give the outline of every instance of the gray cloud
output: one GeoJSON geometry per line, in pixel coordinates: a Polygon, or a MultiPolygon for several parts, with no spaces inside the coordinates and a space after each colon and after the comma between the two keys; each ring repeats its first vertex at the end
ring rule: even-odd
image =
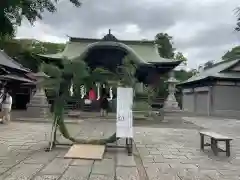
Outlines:
{"type": "Polygon", "coordinates": [[[226,26],[226,24],[218,24],[214,26],[209,26],[202,30],[199,30],[193,38],[189,39],[184,41],[184,40],[178,42],[180,47],[183,48],[193,47],[206,48],[218,48],[222,46],[228,44],[235,43],[237,42],[239,37],[238,33],[234,31],[234,25],[226,26]]]}
{"type": "Polygon", "coordinates": [[[189,67],[195,67],[201,62],[214,59],[219,59],[228,49],[238,43],[239,35],[233,31],[236,21],[233,11],[238,5],[238,0],[193,0],[189,1],[183,0],[171,0],[171,2],[163,0],[100,0],[85,0],[81,8],[76,8],[66,0],[62,0],[58,5],[58,9],[57,13],[53,14],[45,12],[43,15],[44,21],[38,21],[35,28],[27,27],[25,22],[22,27],[20,27],[17,35],[20,37],[26,37],[30,36],[36,38],[46,40],[64,40],[66,34],[79,37],[100,37],[103,33],[107,33],[107,29],[111,28],[118,39],[140,39],[144,38],[153,39],[156,34],[160,32],[166,32],[173,36],[174,41],[174,45],[178,50],[183,52],[189,58],[189,67]]]}
{"type": "MultiPolygon", "coordinates": [[[[72,5],[65,1],[60,2],[58,5],[58,11],[56,14],[44,13],[44,23],[49,24],[57,28],[63,28],[70,33],[75,34],[82,34],[84,35],[101,28],[110,27],[108,28],[123,26],[129,24],[137,24],[142,31],[148,30],[152,30],[165,31],[169,27],[173,25],[177,22],[179,16],[184,13],[184,9],[178,9],[174,10],[174,13],[171,13],[172,9],[172,5],[166,5],[162,3],[153,4],[149,4],[146,0],[141,3],[135,3],[136,1],[123,0],[119,1],[115,0],[106,0],[96,1],[90,0],[83,4],[81,8],[76,8],[72,7],[72,5]]],[[[177,6],[180,5],[180,3],[176,3],[177,6]]]]}

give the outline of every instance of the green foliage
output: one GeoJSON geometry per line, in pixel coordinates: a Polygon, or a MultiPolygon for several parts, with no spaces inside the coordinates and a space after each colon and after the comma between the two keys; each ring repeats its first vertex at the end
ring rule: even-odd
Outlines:
{"type": "Polygon", "coordinates": [[[112,81],[117,80],[116,75],[113,73],[103,68],[98,68],[94,69],[91,73],[91,78],[93,82],[98,82],[103,83],[107,81],[112,81]]]}
{"type": "Polygon", "coordinates": [[[213,67],[214,65],[214,61],[206,61],[208,62],[204,63],[203,68],[203,70],[205,70],[213,67]]]}
{"type": "Polygon", "coordinates": [[[47,74],[47,75],[51,77],[47,79],[43,82],[43,86],[44,86],[46,90],[46,94],[49,99],[52,99],[56,97],[60,87],[61,78],[62,74],[62,71],[57,67],[53,65],[49,64],[47,64],[43,63],[42,66],[41,70],[47,74]]]}
{"type": "Polygon", "coordinates": [[[181,70],[177,70],[179,71],[174,71],[175,76],[177,80],[181,82],[182,81],[184,81],[188,79],[194,75],[195,75],[194,71],[189,71],[181,70]]]}
{"type": "Polygon", "coordinates": [[[119,80],[120,84],[124,86],[132,87],[134,88],[137,81],[135,77],[136,67],[131,57],[132,56],[127,56],[123,59],[123,63],[122,65],[118,67],[118,71],[117,73],[119,80]]]}
{"type": "MultiPolygon", "coordinates": [[[[63,67],[64,67],[61,73],[58,72],[58,69],[54,69],[51,65],[43,65],[43,69],[45,70],[47,74],[51,76],[51,72],[55,76],[56,82],[59,82],[59,87],[57,91],[54,106],[54,124],[57,124],[60,131],[64,137],[76,143],[80,143],[85,144],[85,143],[94,144],[103,144],[112,143],[117,140],[115,132],[110,138],[93,140],[76,139],[70,135],[64,121],[63,114],[64,116],[64,108],[67,102],[68,97],[70,88],[72,84],[72,82],[76,84],[82,83],[87,84],[86,80],[92,83],[96,80],[103,81],[104,77],[109,76],[111,73],[106,70],[102,69],[97,69],[90,74],[89,73],[89,69],[85,63],[81,59],[76,59],[73,61],[67,60],[66,58],[62,60],[63,67]],[[59,74],[62,76],[59,78],[59,74]]],[[[119,77],[122,84],[128,86],[132,87],[136,81],[134,75],[136,70],[134,66],[131,61],[130,57],[125,57],[123,65],[119,68],[119,72],[117,77],[119,77]]]]}
{"type": "Polygon", "coordinates": [[[52,78],[56,78],[57,79],[61,78],[62,74],[62,71],[57,67],[53,65],[44,63],[42,64],[42,68],[41,68],[43,72],[44,72],[49,76],[52,78]]]}
{"type": "Polygon", "coordinates": [[[192,73],[192,76],[196,75],[200,72],[196,69],[192,69],[190,72],[192,73]]]}
{"type": "Polygon", "coordinates": [[[237,19],[237,23],[235,29],[236,31],[240,31],[240,7],[237,7],[235,11],[236,13],[237,19]]]}
{"type": "Polygon", "coordinates": [[[58,92],[55,100],[54,111],[54,119],[53,124],[57,124],[58,128],[62,134],[65,138],[70,140],[75,143],[88,144],[103,144],[112,143],[116,141],[117,140],[115,132],[111,137],[104,139],[89,140],[81,139],[76,139],[70,135],[66,126],[64,122],[64,108],[67,102],[67,99],[69,95],[69,90],[71,86],[73,80],[76,79],[79,81],[81,81],[87,77],[88,77],[88,68],[84,62],[80,60],[70,61],[66,59],[62,59],[64,67],[61,74],[62,74],[61,78],[58,92]]]}
{"type": "Polygon", "coordinates": [[[29,39],[10,39],[10,40],[3,42],[0,44],[0,48],[4,50],[7,54],[25,67],[30,69],[34,72],[37,72],[39,67],[42,62],[42,60],[35,55],[37,54],[43,54],[48,53],[46,54],[56,53],[63,50],[65,46],[65,44],[61,44],[44,42],[40,42],[35,40],[29,39]]]}
{"type": "Polygon", "coordinates": [[[158,48],[159,55],[164,58],[173,59],[174,57],[174,53],[175,49],[173,48],[172,37],[170,36],[166,33],[158,33],[155,37],[155,42],[158,48]]]}
{"type": "Polygon", "coordinates": [[[0,2],[0,42],[2,42],[6,40],[7,39],[14,37],[15,33],[15,24],[11,22],[9,18],[8,19],[6,15],[5,15],[3,7],[1,6],[2,2],[0,2]]]}
{"type": "MultiPolygon", "coordinates": [[[[21,25],[22,19],[25,18],[32,24],[38,19],[42,19],[42,13],[45,11],[52,12],[52,13],[56,11],[56,3],[60,0],[33,0],[35,1],[29,0],[2,0],[0,3],[0,36],[3,37],[7,35],[14,36],[16,26],[17,26],[21,25]]],[[[81,4],[79,0],[68,0],[71,2],[76,6],[79,7],[81,4]]]]}
{"type": "Polygon", "coordinates": [[[75,97],[80,97],[80,87],[83,83],[84,84],[88,87],[90,87],[92,83],[90,78],[90,74],[89,71],[90,71],[85,62],[79,59],[75,59],[77,60],[72,61],[70,67],[70,72],[68,73],[73,73],[72,81],[73,87],[73,92],[75,97]]]}
{"type": "Polygon", "coordinates": [[[21,40],[20,41],[22,45],[23,45],[25,49],[29,49],[33,52],[31,53],[38,54],[54,54],[60,52],[62,52],[64,50],[65,44],[55,43],[48,42],[44,42],[33,40],[32,39],[32,43],[31,41],[29,44],[27,39],[23,39],[21,40]]]}
{"type": "Polygon", "coordinates": [[[60,88],[60,84],[62,81],[62,76],[69,76],[71,79],[69,81],[70,84],[66,86],[69,87],[67,91],[69,92],[70,86],[73,85],[73,88],[74,96],[80,96],[80,86],[83,84],[88,84],[90,80],[89,75],[89,70],[84,61],[78,60],[71,61],[65,58],[61,60],[64,67],[61,71],[58,67],[51,64],[42,64],[42,69],[45,73],[51,77],[45,81],[45,87],[47,90],[47,95],[53,98],[58,92],[60,88]]]}
{"type": "Polygon", "coordinates": [[[179,60],[183,62],[185,66],[187,63],[187,59],[181,52],[177,52],[176,54],[175,52],[174,58],[175,60],[179,60]]]}
{"type": "Polygon", "coordinates": [[[168,84],[166,82],[168,79],[169,78],[168,75],[164,75],[166,76],[161,77],[161,79],[160,79],[158,87],[155,88],[155,96],[153,97],[159,96],[157,97],[166,98],[168,94],[167,88],[168,90],[168,84]]]}
{"type": "Polygon", "coordinates": [[[240,58],[240,46],[237,46],[233,48],[225,53],[222,57],[222,59],[226,61],[227,60],[235,60],[240,58]]]}
{"type": "Polygon", "coordinates": [[[173,38],[166,33],[158,33],[155,37],[155,44],[156,44],[158,48],[158,52],[160,56],[160,57],[170,59],[177,60],[181,60],[184,64],[185,66],[187,63],[187,58],[180,52],[175,52],[175,50],[177,49],[173,48],[173,38]]]}
{"type": "Polygon", "coordinates": [[[151,109],[151,107],[148,102],[144,101],[134,101],[132,110],[135,111],[150,111],[151,109]]]}

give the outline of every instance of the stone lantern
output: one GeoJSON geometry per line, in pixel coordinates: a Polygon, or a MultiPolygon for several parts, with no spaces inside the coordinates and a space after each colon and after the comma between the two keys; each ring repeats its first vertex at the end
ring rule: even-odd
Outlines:
{"type": "Polygon", "coordinates": [[[164,109],[169,110],[180,110],[178,103],[176,100],[175,94],[176,92],[176,85],[179,81],[175,79],[174,74],[175,73],[171,72],[169,78],[166,82],[167,84],[168,82],[168,96],[164,103],[164,109]]]}
{"type": "Polygon", "coordinates": [[[36,89],[35,93],[32,93],[30,100],[30,101],[27,105],[27,116],[30,118],[37,118],[46,119],[49,114],[50,107],[48,103],[44,88],[43,87],[43,81],[47,78],[49,78],[49,76],[45,74],[46,73],[39,71],[41,72],[31,74],[36,80],[36,89]]]}

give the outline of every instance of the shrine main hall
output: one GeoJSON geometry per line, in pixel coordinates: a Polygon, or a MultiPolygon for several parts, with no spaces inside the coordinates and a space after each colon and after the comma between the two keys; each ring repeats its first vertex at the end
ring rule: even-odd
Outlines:
{"type": "Polygon", "coordinates": [[[71,61],[78,60],[83,60],[92,71],[97,68],[103,68],[108,70],[112,72],[116,72],[118,67],[122,65],[125,57],[130,57],[131,61],[136,68],[135,76],[138,81],[136,90],[143,93],[145,85],[152,85],[158,81],[162,75],[167,74],[180,64],[182,61],[178,60],[162,58],[158,52],[158,48],[154,40],[120,40],[115,37],[109,29],[108,35],[107,33],[103,38],[99,39],[89,38],[84,38],[70,37],[68,41],[64,50],[56,54],[42,54],[38,55],[43,61],[52,63],[56,63],[61,62],[61,59],[66,59],[71,61]]]}
{"type": "Polygon", "coordinates": [[[55,54],[43,54],[37,55],[46,61],[56,62],[61,59],[65,58],[70,60],[79,59],[84,60],[91,69],[93,70],[98,67],[102,67],[109,70],[114,72],[118,66],[122,64],[124,57],[130,56],[132,61],[136,64],[137,68],[136,76],[139,81],[145,84],[150,84],[152,79],[153,75],[158,74],[162,75],[168,73],[181,63],[179,60],[167,59],[160,57],[154,40],[118,40],[109,29],[109,33],[105,35],[102,39],[86,38],[69,37],[69,41],[67,43],[65,48],[62,52],[55,54]]]}

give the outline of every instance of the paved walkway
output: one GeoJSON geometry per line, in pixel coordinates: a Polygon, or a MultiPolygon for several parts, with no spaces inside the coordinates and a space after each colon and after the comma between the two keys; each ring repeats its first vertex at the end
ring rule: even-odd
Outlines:
{"type": "MultiPolygon", "coordinates": [[[[183,119],[190,123],[184,123],[179,119],[178,124],[171,123],[170,128],[165,124],[146,126],[139,126],[135,127],[135,133],[134,137],[137,149],[135,149],[133,157],[129,157],[124,150],[109,149],[105,154],[103,161],[76,160],[64,159],[63,157],[68,150],[66,147],[59,147],[50,152],[44,152],[49,136],[49,132],[51,128],[51,124],[43,123],[30,123],[14,122],[9,125],[0,125],[0,179],[3,180],[90,180],[111,180],[115,179],[122,180],[143,180],[147,179],[154,180],[188,180],[192,179],[213,180],[222,180],[226,179],[230,180],[239,179],[240,155],[240,121],[209,118],[202,118],[184,117],[183,119]],[[199,148],[200,144],[198,131],[202,127],[211,129],[234,137],[232,148],[232,154],[230,158],[225,157],[225,154],[221,154],[216,158],[209,149],[202,153],[199,148]],[[144,175],[148,174],[148,178],[144,175]]],[[[72,135],[83,138],[92,138],[107,137],[115,131],[115,126],[114,122],[103,121],[99,122],[91,122],[81,121],[77,124],[69,124],[68,127],[72,135]]],[[[61,142],[68,142],[59,137],[58,137],[61,142]]]]}
{"type": "MultiPolygon", "coordinates": [[[[0,150],[0,180],[31,180],[29,179],[37,180],[58,180],[56,179],[65,180],[110,180],[117,179],[121,180],[132,179],[139,179],[136,164],[134,160],[134,156],[127,156],[127,153],[123,150],[108,149],[102,161],[78,160],[65,159],[63,158],[69,148],[67,147],[59,147],[50,152],[44,152],[44,148],[48,145],[46,140],[49,138],[49,133],[51,124],[35,123],[20,123],[15,122],[8,125],[0,126],[0,135],[1,139],[0,150]]],[[[95,124],[91,123],[84,123],[80,124],[71,124],[67,126],[74,136],[84,138],[92,138],[107,137],[114,132],[114,123],[102,123],[96,122],[95,124]]],[[[60,137],[57,138],[62,142],[68,142],[60,137]]]]}

